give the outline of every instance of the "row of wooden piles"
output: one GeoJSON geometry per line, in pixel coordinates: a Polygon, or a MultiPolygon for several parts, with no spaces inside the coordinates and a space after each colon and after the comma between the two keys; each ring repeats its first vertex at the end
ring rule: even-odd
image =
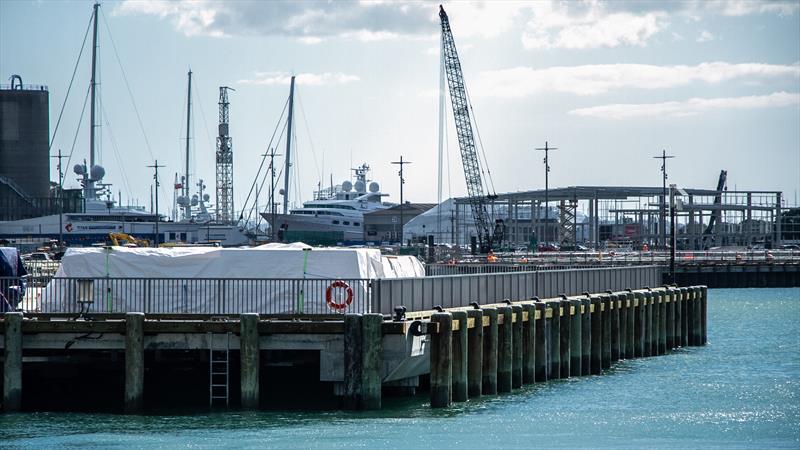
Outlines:
{"type": "Polygon", "coordinates": [[[625,291],[541,300],[535,297],[529,300],[448,310],[431,314],[432,330],[430,354],[430,398],[432,407],[444,407],[476,397],[509,392],[524,385],[554,379],[601,374],[619,360],[662,355],[678,347],[701,346],[707,344],[707,290],[706,286],[666,287],[625,291]]]}

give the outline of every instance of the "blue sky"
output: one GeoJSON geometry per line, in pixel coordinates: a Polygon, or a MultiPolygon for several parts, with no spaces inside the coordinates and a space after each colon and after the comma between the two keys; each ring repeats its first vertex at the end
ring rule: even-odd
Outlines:
{"type": "MultiPolygon", "coordinates": [[[[687,1],[683,2],[445,2],[451,22],[496,192],[543,188],[542,153],[531,150],[547,141],[560,148],[552,154],[550,186],[589,185],[660,185],[659,161],[652,159],[664,149],[678,158],[668,161],[669,181],[687,187],[714,188],[720,168],[728,170],[729,189],[782,190],[792,205],[800,194],[800,2],[687,1]]],[[[167,165],[161,182],[168,188],[174,173],[182,171],[187,69],[195,71],[195,109],[192,178],[201,177],[213,191],[218,86],[231,86],[231,128],[235,156],[236,204],[241,207],[288,94],[288,74],[298,75],[296,202],[308,200],[319,179],[342,182],[356,164],[367,162],[391,201],[398,201],[397,167],[388,164],[401,156],[414,163],[407,167],[405,199],[420,202],[436,201],[437,168],[439,41],[438,2],[235,2],[149,1],[102,2],[100,26],[101,97],[103,102],[102,159],[108,178],[124,196],[148,204],[152,159],[167,165]],[[112,37],[143,124],[140,128],[112,43],[112,37]]],[[[92,1],[0,1],[0,76],[21,75],[25,83],[49,85],[53,130],[90,17],[92,1]]],[[[84,55],[53,148],[70,153],[90,75],[88,50],[84,55]]],[[[465,188],[452,119],[448,116],[449,179],[444,180],[444,195],[464,195],[465,188]]],[[[88,135],[85,118],[76,140],[72,163],[87,157],[88,135]]],[[[172,191],[164,188],[161,202],[172,203],[172,191]]],[[[66,185],[77,185],[70,174],[66,185]]]]}

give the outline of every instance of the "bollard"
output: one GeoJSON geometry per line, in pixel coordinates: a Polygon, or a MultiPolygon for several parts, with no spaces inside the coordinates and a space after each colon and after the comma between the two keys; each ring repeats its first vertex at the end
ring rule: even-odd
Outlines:
{"type": "Polygon", "coordinates": [[[536,334],[535,329],[536,319],[535,321],[536,310],[534,304],[522,304],[523,314],[527,314],[528,320],[523,324],[522,335],[522,382],[529,385],[535,381],[535,373],[536,369],[535,358],[535,350],[536,352],[535,340],[536,334]]]}
{"type": "Polygon", "coordinates": [[[666,310],[666,346],[667,350],[671,350],[675,348],[675,290],[669,287],[666,292],[667,301],[666,310]]]}
{"type": "Polygon", "coordinates": [[[362,344],[361,348],[362,358],[362,391],[360,409],[365,410],[377,410],[381,408],[382,398],[381,400],[382,382],[381,376],[382,362],[382,330],[383,316],[380,314],[364,314],[362,318],[362,344]]]}
{"type": "Polygon", "coordinates": [[[362,401],[362,396],[363,388],[362,384],[363,360],[361,348],[363,331],[362,322],[362,315],[358,314],[345,314],[344,319],[344,388],[343,407],[346,409],[355,410],[359,409],[362,401]]]}
{"type": "Polygon", "coordinates": [[[512,312],[514,320],[512,326],[512,388],[522,388],[523,374],[523,309],[521,305],[512,305],[512,312]]]}
{"type": "Polygon", "coordinates": [[[482,393],[485,395],[493,395],[497,394],[498,349],[498,310],[495,308],[483,308],[484,317],[488,317],[489,321],[488,326],[484,328],[484,337],[482,377],[482,393]]]}
{"type": "Polygon", "coordinates": [[[561,365],[560,334],[560,314],[561,314],[559,302],[557,301],[547,303],[552,315],[550,321],[550,334],[549,332],[550,346],[549,350],[550,358],[550,366],[548,379],[556,379],[561,377],[561,365]]]}
{"type": "Polygon", "coordinates": [[[468,400],[468,388],[467,384],[468,374],[468,336],[467,311],[453,311],[452,316],[453,322],[458,322],[459,331],[453,331],[452,342],[452,398],[454,402],[463,402],[468,400]]]}
{"type": "Polygon", "coordinates": [[[547,350],[545,329],[546,317],[546,305],[542,302],[535,302],[534,307],[540,318],[535,321],[535,337],[534,341],[535,349],[535,356],[534,360],[535,368],[535,381],[540,382],[547,381],[547,350]]]}
{"type": "Polygon", "coordinates": [[[591,300],[588,296],[581,299],[581,307],[583,310],[581,317],[581,333],[582,337],[581,342],[581,351],[582,355],[581,362],[581,375],[587,375],[591,374],[591,335],[592,331],[591,324],[591,315],[590,311],[591,307],[591,300]]]}
{"type": "Polygon", "coordinates": [[[7,312],[4,316],[5,327],[4,334],[4,367],[3,390],[3,410],[7,412],[19,411],[21,407],[22,395],[22,356],[23,350],[22,341],[23,337],[22,332],[22,327],[23,313],[17,312],[7,312]]]}
{"type": "Polygon", "coordinates": [[[144,356],[143,337],[144,313],[127,313],[125,316],[126,327],[125,344],[125,387],[124,410],[127,413],[136,413],[140,412],[143,406],[144,366],[144,356]]]}
{"type": "Polygon", "coordinates": [[[659,323],[660,325],[658,346],[659,344],[659,354],[662,355],[666,354],[667,350],[667,336],[668,328],[667,324],[668,320],[667,313],[667,303],[668,299],[666,290],[660,290],[660,299],[661,301],[659,309],[659,323]]]}
{"type": "Polygon", "coordinates": [[[645,325],[646,320],[645,307],[645,302],[646,298],[644,292],[636,292],[635,297],[634,328],[635,328],[634,339],[634,357],[641,357],[645,356],[645,325]]]}
{"type": "Polygon", "coordinates": [[[601,319],[602,321],[602,369],[605,370],[610,369],[611,365],[611,301],[610,296],[606,295],[601,297],[602,311],[601,319]]]}
{"type": "Polygon", "coordinates": [[[707,332],[708,323],[707,322],[707,308],[708,290],[707,286],[700,286],[701,314],[701,340],[700,345],[706,345],[708,341],[707,332]]]}
{"type": "Polygon", "coordinates": [[[591,318],[591,374],[602,374],[602,325],[601,308],[602,302],[599,297],[591,297],[591,303],[592,307],[591,318]]]}
{"type": "Polygon", "coordinates": [[[571,325],[570,336],[570,376],[581,376],[582,372],[582,338],[582,324],[581,303],[581,299],[573,299],[569,301],[571,313],[570,318],[571,325]]]}
{"type": "Polygon", "coordinates": [[[240,315],[240,377],[241,407],[244,409],[258,409],[260,396],[259,385],[260,350],[258,329],[259,315],[257,314],[249,313],[240,315]]]}
{"type": "Polygon", "coordinates": [[[558,302],[561,313],[559,324],[560,328],[560,361],[561,363],[560,378],[569,378],[571,373],[570,369],[571,365],[571,305],[569,300],[562,300],[558,302]]]}
{"type": "Polygon", "coordinates": [[[644,323],[645,347],[643,356],[648,357],[654,355],[653,350],[653,306],[652,308],[653,299],[652,292],[644,292],[644,306],[645,318],[644,323]]]}
{"type": "Polygon", "coordinates": [[[613,293],[610,297],[610,359],[611,363],[620,360],[620,310],[618,296],[613,293]]]}
{"type": "Polygon", "coordinates": [[[482,378],[484,337],[483,316],[483,311],[479,309],[467,310],[468,318],[474,319],[474,327],[468,330],[468,360],[467,364],[468,374],[468,393],[470,397],[480,397],[482,394],[482,378]]]}
{"type": "Polygon", "coordinates": [[[452,401],[452,323],[453,319],[450,313],[442,312],[444,313],[434,313],[431,317],[431,322],[438,324],[439,329],[437,333],[433,334],[430,352],[430,391],[431,407],[435,408],[444,407],[448,407],[452,401]]]}
{"type": "Polygon", "coordinates": [[[513,309],[509,306],[498,307],[498,318],[502,317],[503,324],[499,324],[498,335],[497,389],[498,393],[506,393],[511,392],[512,388],[513,342],[513,309]]]}
{"type": "Polygon", "coordinates": [[[689,347],[689,324],[690,320],[689,313],[690,308],[689,307],[690,302],[689,299],[689,290],[685,287],[680,288],[681,296],[681,347],[689,347]]]}

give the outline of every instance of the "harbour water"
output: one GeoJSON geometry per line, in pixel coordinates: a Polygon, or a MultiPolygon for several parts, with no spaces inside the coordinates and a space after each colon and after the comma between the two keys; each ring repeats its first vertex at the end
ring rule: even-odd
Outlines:
{"type": "Polygon", "coordinates": [[[678,350],[666,356],[622,361],[605,375],[574,378],[533,385],[510,394],[474,400],[445,410],[430,409],[426,395],[400,399],[384,399],[384,408],[378,412],[360,413],[338,411],[230,412],[136,416],[93,414],[38,413],[0,414],[0,448],[53,448],[64,447],[101,448],[125,447],[142,448],[397,448],[599,448],[800,448],[800,288],[786,289],[709,289],[708,318],[709,345],[678,350]]]}

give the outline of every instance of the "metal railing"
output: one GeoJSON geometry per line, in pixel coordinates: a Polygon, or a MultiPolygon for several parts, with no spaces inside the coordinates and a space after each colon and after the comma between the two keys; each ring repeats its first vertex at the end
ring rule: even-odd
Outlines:
{"type": "MultiPolygon", "coordinates": [[[[73,313],[77,314],[138,312],[151,313],[200,314],[230,314],[249,313],[272,314],[327,314],[345,312],[370,312],[372,279],[230,279],[208,278],[201,279],[161,278],[120,278],[28,277],[25,295],[15,307],[24,311],[48,313],[73,313]]],[[[20,285],[20,278],[2,277],[0,281],[0,292],[13,292],[12,286],[20,285]]]]}
{"type": "Polygon", "coordinates": [[[432,276],[416,278],[380,279],[373,282],[372,311],[390,315],[397,306],[405,306],[409,312],[433,309],[436,304],[446,308],[466,306],[473,302],[483,304],[500,302],[506,299],[519,300],[537,296],[541,298],[556,296],[560,294],[577,295],[585,291],[596,292],[661,285],[664,267],[655,265],[648,266],[598,267],[583,269],[553,270],[432,276]]]}
{"type": "MultiPolygon", "coordinates": [[[[549,252],[509,254],[508,253],[496,254],[497,260],[493,265],[527,265],[534,266],[538,271],[548,266],[590,267],[601,266],[614,266],[655,264],[660,265],[669,263],[671,257],[669,251],[628,251],[613,250],[609,251],[561,252],[549,252]]],[[[724,251],[676,251],[676,264],[721,264],[737,263],[741,264],[754,263],[800,263],[800,250],[774,250],[756,249],[758,250],[724,251]]],[[[468,261],[458,265],[486,264],[485,258],[481,261],[468,261]]],[[[428,266],[446,266],[446,264],[436,264],[428,266]]]]}

